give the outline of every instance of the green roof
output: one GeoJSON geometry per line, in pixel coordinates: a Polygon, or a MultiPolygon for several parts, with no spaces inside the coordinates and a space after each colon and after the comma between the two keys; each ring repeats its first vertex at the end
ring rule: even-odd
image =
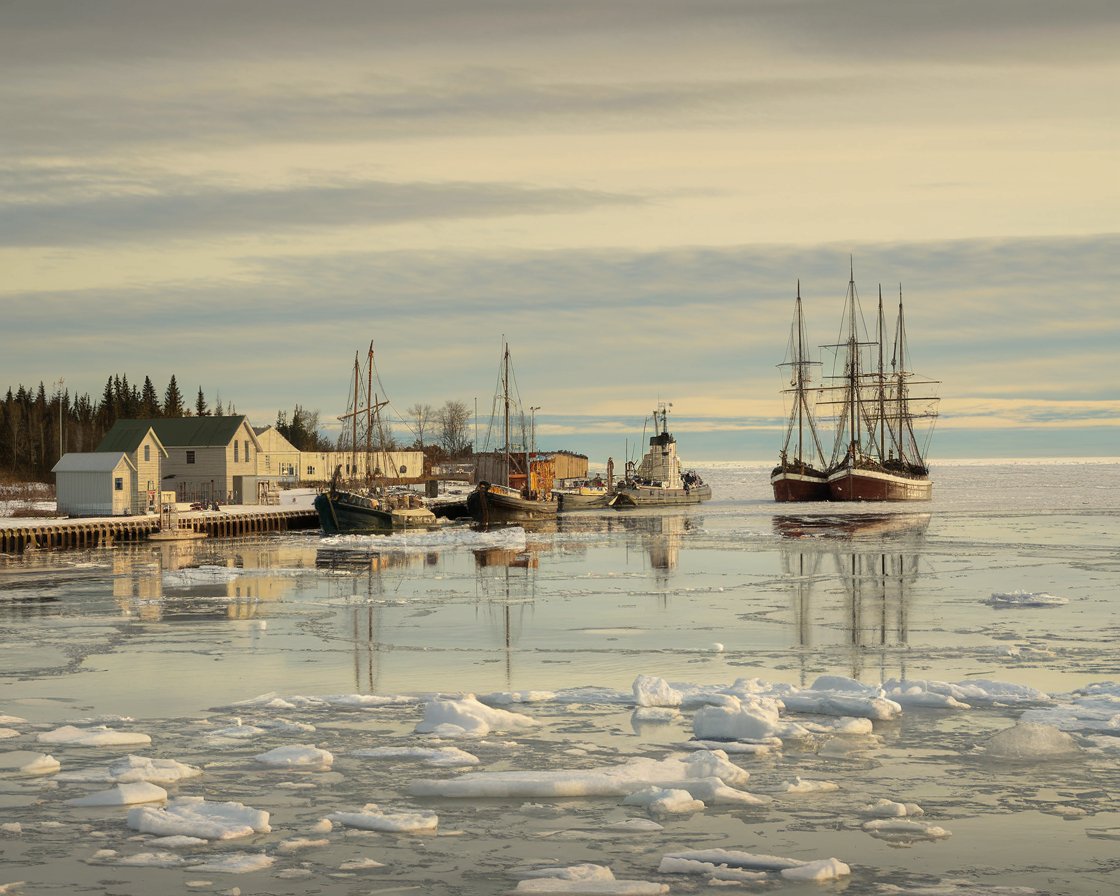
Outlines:
{"type": "MultiPolygon", "coordinates": [[[[132,453],[138,450],[139,446],[150,430],[154,429],[151,420],[118,420],[97,446],[96,452],[121,452],[132,453]]],[[[166,456],[166,451],[157,432],[156,436],[160,451],[166,456]]]]}
{"type": "Polygon", "coordinates": [[[134,420],[118,420],[97,447],[97,451],[134,451],[149,429],[153,430],[163,446],[180,447],[223,447],[229,445],[246,419],[244,415],[230,416],[212,416],[134,420]]]}

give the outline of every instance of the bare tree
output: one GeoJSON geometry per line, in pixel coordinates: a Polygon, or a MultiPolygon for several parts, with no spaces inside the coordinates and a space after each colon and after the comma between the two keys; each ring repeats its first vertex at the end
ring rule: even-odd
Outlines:
{"type": "Polygon", "coordinates": [[[454,456],[464,453],[470,445],[468,437],[471,412],[467,405],[461,401],[449,400],[439,410],[436,415],[436,422],[438,426],[440,446],[450,455],[454,456]]]}
{"type": "Polygon", "coordinates": [[[415,444],[422,450],[425,445],[425,435],[430,433],[436,421],[436,410],[427,404],[416,403],[406,410],[410,426],[415,434],[415,444]]]}

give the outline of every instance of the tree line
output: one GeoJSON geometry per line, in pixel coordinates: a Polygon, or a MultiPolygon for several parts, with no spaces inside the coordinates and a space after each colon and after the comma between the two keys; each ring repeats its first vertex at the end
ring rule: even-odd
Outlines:
{"type": "MultiPolygon", "coordinates": [[[[140,419],[237,414],[234,404],[223,405],[219,392],[212,409],[200,385],[193,404],[186,400],[173,374],[161,394],[147,375],[140,386],[130,383],[125,373],[109,376],[99,400],[93,400],[89,394],[72,394],[59,379],[49,392],[42,381],[35,390],[21,385],[14,391],[9,387],[0,404],[0,481],[52,481],[51,470],[65,452],[93,452],[118,419],[140,419]]],[[[438,409],[422,403],[412,406],[402,421],[408,433],[402,440],[403,446],[424,451],[435,459],[460,456],[473,448],[469,430],[472,416],[464,402],[448,401],[438,409]]],[[[278,411],[276,429],[299,451],[328,451],[340,446],[321,432],[319,413],[296,405],[292,412],[278,411]]],[[[400,448],[390,431],[387,447],[400,448]]]]}

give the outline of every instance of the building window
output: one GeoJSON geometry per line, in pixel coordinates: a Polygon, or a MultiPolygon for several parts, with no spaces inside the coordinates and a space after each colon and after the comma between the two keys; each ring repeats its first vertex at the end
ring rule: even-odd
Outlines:
{"type": "Polygon", "coordinates": [[[149,463],[150,459],[150,450],[151,446],[145,443],[144,448],[144,461],[149,463]]]}
{"type": "Polygon", "coordinates": [[[118,477],[114,479],[114,489],[117,491],[123,491],[123,478],[118,477]]]}
{"type": "Polygon", "coordinates": [[[191,450],[186,450],[186,464],[195,464],[195,451],[191,450]]]}
{"type": "Polygon", "coordinates": [[[309,465],[307,468],[307,475],[310,477],[315,475],[315,470],[314,466],[309,465]]]}
{"type": "Polygon", "coordinates": [[[239,462],[239,449],[240,443],[235,440],[233,444],[234,452],[234,462],[239,462]]]}
{"type": "Polygon", "coordinates": [[[247,439],[244,444],[244,457],[247,464],[250,460],[250,443],[247,439]]]}

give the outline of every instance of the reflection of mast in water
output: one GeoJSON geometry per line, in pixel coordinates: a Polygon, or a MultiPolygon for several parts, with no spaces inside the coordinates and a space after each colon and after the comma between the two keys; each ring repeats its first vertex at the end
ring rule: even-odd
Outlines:
{"type": "Polygon", "coordinates": [[[496,602],[501,603],[503,630],[503,648],[507,688],[513,689],[512,675],[513,640],[512,631],[512,606],[515,601],[523,608],[535,600],[535,576],[532,571],[538,566],[538,554],[528,545],[525,551],[498,549],[478,549],[475,553],[478,574],[476,582],[480,593],[485,593],[490,607],[496,602]],[[521,599],[511,596],[511,584],[517,584],[511,575],[514,569],[524,569],[525,575],[521,582],[525,594],[521,599]],[[495,580],[501,580],[502,592],[496,599],[490,592],[495,580]],[[484,574],[486,570],[498,568],[502,571],[498,576],[484,574]]]}
{"type": "Polygon", "coordinates": [[[812,646],[812,593],[813,583],[817,579],[822,554],[818,551],[798,551],[794,553],[785,551],[782,555],[785,575],[790,579],[798,647],[803,648],[799,652],[800,674],[800,683],[802,687],[807,687],[807,671],[806,667],[807,649],[812,646]]]}
{"type": "MultiPolygon", "coordinates": [[[[863,670],[864,652],[871,647],[879,650],[881,681],[886,679],[886,655],[888,649],[908,647],[908,587],[918,576],[918,554],[876,552],[868,553],[851,553],[845,556],[837,555],[838,572],[845,585],[848,597],[848,632],[851,649],[851,677],[858,680],[863,670]]],[[[905,678],[905,653],[900,651],[900,677],[905,678]]]]}

